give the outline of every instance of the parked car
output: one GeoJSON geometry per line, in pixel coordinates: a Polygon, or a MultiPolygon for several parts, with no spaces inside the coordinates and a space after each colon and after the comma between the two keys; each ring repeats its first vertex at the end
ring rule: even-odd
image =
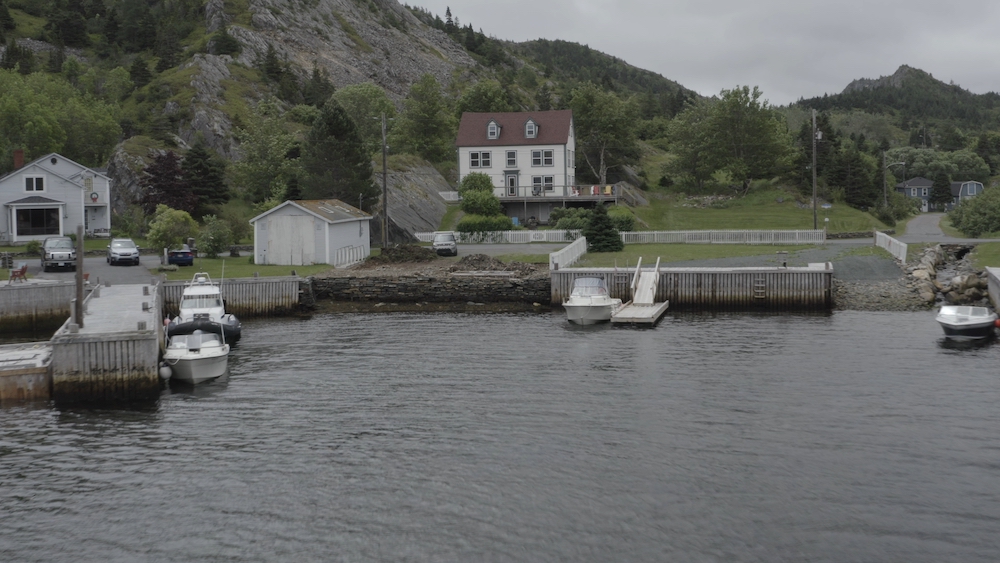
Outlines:
{"type": "Polygon", "coordinates": [[[107,247],[107,263],[114,265],[119,263],[123,263],[136,265],[140,265],[140,253],[138,248],[132,239],[125,238],[123,239],[113,239],[107,247]]]}
{"type": "Polygon", "coordinates": [[[439,255],[448,255],[457,256],[458,254],[457,240],[453,232],[436,233],[432,245],[433,250],[439,255]]]}
{"type": "Polygon", "coordinates": [[[76,254],[75,243],[70,237],[60,236],[46,238],[43,243],[41,253],[42,251],[41,265],[43,272],[47,272],[50,267],[65,267],[75,271],[76,267],[76,254]]]}
{"type": "Polygon", "coordinates": [[[172,264],[180,266],[193,266],[194,255],[190,248],[186,245],[183,245],[181,249],[170,250],[168,253],[168,264],[172,264]]]}

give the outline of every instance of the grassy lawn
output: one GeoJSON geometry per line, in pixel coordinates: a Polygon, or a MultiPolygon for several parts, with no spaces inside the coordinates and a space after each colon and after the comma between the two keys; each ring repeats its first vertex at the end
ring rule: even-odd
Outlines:
{"type": "Polygon", "coordinates": [[[790,253],[815,247],[811,245],[791,245],[787,246],[757,245],[688,244],[637,244],[626,246],[623,251],[615,253],[587,253],[573,267],[619,267],[634,266],[641,256],[644,264],[653,265],[659,257],[662,264],[685,261],[748,256],[773,255],[780,250],[790,253]]]}
{"type": "Polygon", "coordinates": [[[441,221],[439,230],[446,231],[450,231],[454,229],[458,222],[464,214],[458,204],[448,204],[444,215],[441,221]]]}
{"type": "MultiPolygon", "coordinates": [[[[269,265],[257,265],[248,263],[248,258],[219,258],[215,259],[201,258],[196,258],[192,267],[183,267],[173,272],[164,272],[171,281],[177,280],[190,281],[196,272],[206,272],[216,281],[222,279],[223,273],[223,263],[225,263],[225,269],[224,274],[226,278],[250,278],[256,272],[262,277],[291,276],[293,270],[302,278],[332,269],[330,265],[287,266],[269,265]]],[[[150,270],[154,274],[162,273],[154,268],[150,270]]]]}
{"type": "MultiPolygon", "coordinates": [[[[729,199],[708,207],[698,207],[697,201],[659,192],[650,192],[650,206],[634,208],[635,215],[647,226],[637,225],[637,230],[731,230],[736,229],[759,230],[811,230],[813,226],[813,211],[811,205],[797,203],[793,195],[780,190],[765,190],[740,198],[729,199]]],[[[869,214],[849,207],[845,204],[834,203],[829,209],[817,208],[817,221],[819,229],[826,226],[830,233],[869,231],[875,228],[886,229],[885,225],[869,214]]]]}
{"type": "Polygon", "coordinates": [[[1000,267],[1000,243],[996,242],[983,243],[978,244],[972,255],[972,260],[975,268],[980,269],[987,267],[1000,267]]]}

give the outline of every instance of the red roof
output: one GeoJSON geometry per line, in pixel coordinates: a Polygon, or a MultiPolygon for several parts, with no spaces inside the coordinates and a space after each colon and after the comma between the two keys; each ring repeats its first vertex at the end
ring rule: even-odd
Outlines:
{"type": "Polygon", "coordinates": [[[467,112],[462,114],[455,146],[463,147],[478,146],[541,145],[567,145],[572,121],[572,110],[550,110],[552,111],[518,112],[477,113],[467,112]],[[487,127],[490,121],[495,121],[501,127],[499,137],[495,139],[487,139],[487,127]],[[537,134],[535,138],[525,138],[525,125],[530,118],[537,126],[537,134]]]}

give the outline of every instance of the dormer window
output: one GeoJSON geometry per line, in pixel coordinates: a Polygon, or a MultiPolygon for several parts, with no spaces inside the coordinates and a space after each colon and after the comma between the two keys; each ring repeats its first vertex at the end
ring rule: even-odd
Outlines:
{"type": "Polygon", "coordinates": [[[536,138],[537,134],[537,126],[534,121],[529,120],[525,125],[525,137],[531,139],[536,138]]]}
{"type": "Polygon", "coordinates": [[[487,127],[487,135],[488,139],[494,140],[499,138],[500,130],[500,126],[494,121],[490,121],[487,127]]]}

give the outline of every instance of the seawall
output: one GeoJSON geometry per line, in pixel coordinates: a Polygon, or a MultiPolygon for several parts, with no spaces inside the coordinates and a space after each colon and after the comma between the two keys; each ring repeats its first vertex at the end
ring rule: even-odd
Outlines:
{"type": "Polygon", "coordinates": [[[315,298],[336,301],[357,301],[406,303],[425,302],[438,303],[457,302],[522,303],[549,303],[551,282],[547,275],[522,278],[500,275],[480,274],[476,275],[422,276],[385,276],[313,278],[312,288],[315,298]]]}

